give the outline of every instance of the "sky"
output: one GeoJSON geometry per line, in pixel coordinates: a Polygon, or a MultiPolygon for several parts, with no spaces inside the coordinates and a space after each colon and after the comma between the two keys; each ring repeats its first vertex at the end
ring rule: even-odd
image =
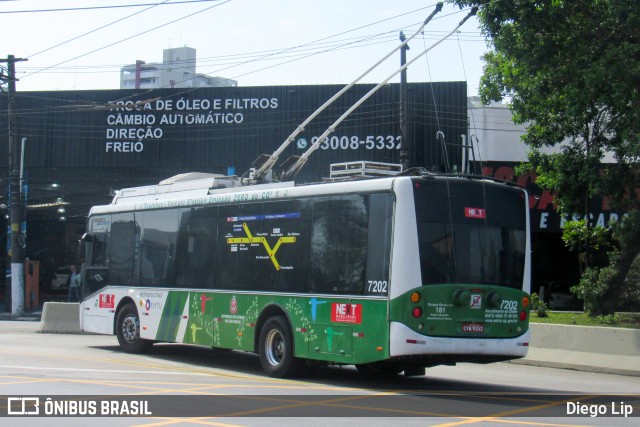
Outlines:
{"type": "MultiPolygon", "coordinates": [[[[399,44],[400,30],[408,37],[416,32],[435,6],[435,0],[163,0],[0,0],[0,25],[3,35],[0,45],[0,59],[10,54],[28,60],[16,63],[17,91],[119,89],[119,68],[137,61],[162,62],[163,49],[187,46],[197,50],[197,72],[237,80],[239,86],[297,85],[316,84],[348,84],[399,44]]],[[[482,68],[481,56],[488,48],[473,17],[457,32],[417,60],[408,69],[408,82],[468,81],[468,96],[477,95],[482,68]]],[[[409,61],[453,30],[467,12],[446,3],[442,11],[410,42],[407,57],[409,61]]],[[[399,67],[400,54],[396,53],[359,82],[380,83],[399,67]]],[[[398,75],[389,82],[400,82],[398,75]]]]}

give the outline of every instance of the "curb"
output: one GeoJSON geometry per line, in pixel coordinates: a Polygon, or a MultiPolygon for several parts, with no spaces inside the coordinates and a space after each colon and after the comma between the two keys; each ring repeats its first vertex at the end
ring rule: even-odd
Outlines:
{"type": "Polygon", "coordinates": [[[529,352],[525,358],[511,361],[509,363],[575,370],[586,372],[604,373],[631,376],[640,376],[640,330],[634,329],[621,328],[544,324],[530,323],[531,339],[529,352]]]}

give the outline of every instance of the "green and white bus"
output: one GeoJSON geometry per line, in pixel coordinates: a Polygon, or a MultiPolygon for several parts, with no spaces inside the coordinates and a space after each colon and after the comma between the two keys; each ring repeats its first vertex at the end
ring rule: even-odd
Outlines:
{"type": "Polygon", "coordinates": [[[527,192],[514,186],[481,178],[420,173],[416,176],[396,176],[302,185],[287,182],[248,186],[237,185],[238,177],[180,175],[157,185],[120,190],[110,205],[92,207],[84,242],[82,329],[88,332],[116,335],[122,350],[134,353],[146,351],[155,343],[181,343],[258,353],[264,371],[274,377],[290,377],[318,364],[353,364],[363,372],[422,374],[425,367],[462,362],[486,363],[525,357],[529,342],[530,243],[527,192]]]}

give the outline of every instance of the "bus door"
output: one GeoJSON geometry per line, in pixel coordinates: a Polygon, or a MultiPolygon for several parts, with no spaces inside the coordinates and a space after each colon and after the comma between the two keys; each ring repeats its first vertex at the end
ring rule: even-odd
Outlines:
{"type": "Polygon", "coordinates": [[[83,298],[96,292],[106,286],[108,270],[106,253],[107,243],[107,234],[96,234],[94,235],[86,235],[84,239],[86,244],[86,254],[84,272],[84,279],[82,282],[82,294],[83,298]]]}
{"type": "Polygon", "coordinates": [[[108,266],[108,241],[111,225],[111,215],[105,215],[97,217],[90,217],[88,227],[88,233],[84,235],[82,241],[84,245],[84,259],[82,287],[82,295],[83,299],[106,286],[107,282],[108,266]]]}

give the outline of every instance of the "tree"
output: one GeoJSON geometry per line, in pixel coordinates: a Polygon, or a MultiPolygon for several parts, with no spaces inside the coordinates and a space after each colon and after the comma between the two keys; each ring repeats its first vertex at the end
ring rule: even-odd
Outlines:
{"type": "Polygon", "coordinates": [[[482,29],[492,49],[484,57],[485,65],[480,84],[480,94],[484,102],[509,98],[514,122],[529,124],[523,141],[531,147],[530,161],[539,177],[539,183],[555,192],[560,213],[588,216],[589,202],[594,195],[610,196],[612,206],[631,213],[619,222],[615,234],[619,249],[610,259],[610,265],[604,271],[587,269],[581,283],[598,280],[600,306],[592,307],[591,314],[608,314],[615,309],[631,264],[640,252],[640,223],[638,189],[638,174],[640,159],[640,10],[636,0],[481,0],[477,1],[453,0],[459,6],[481,6],[478,15],[482,29]],[[558,145],[561,149],[559,154],[542,154],[541,147],[558,145]],[[612,153],[616,163],[608,166],[600,165],[605,153],[612,153]]]}

